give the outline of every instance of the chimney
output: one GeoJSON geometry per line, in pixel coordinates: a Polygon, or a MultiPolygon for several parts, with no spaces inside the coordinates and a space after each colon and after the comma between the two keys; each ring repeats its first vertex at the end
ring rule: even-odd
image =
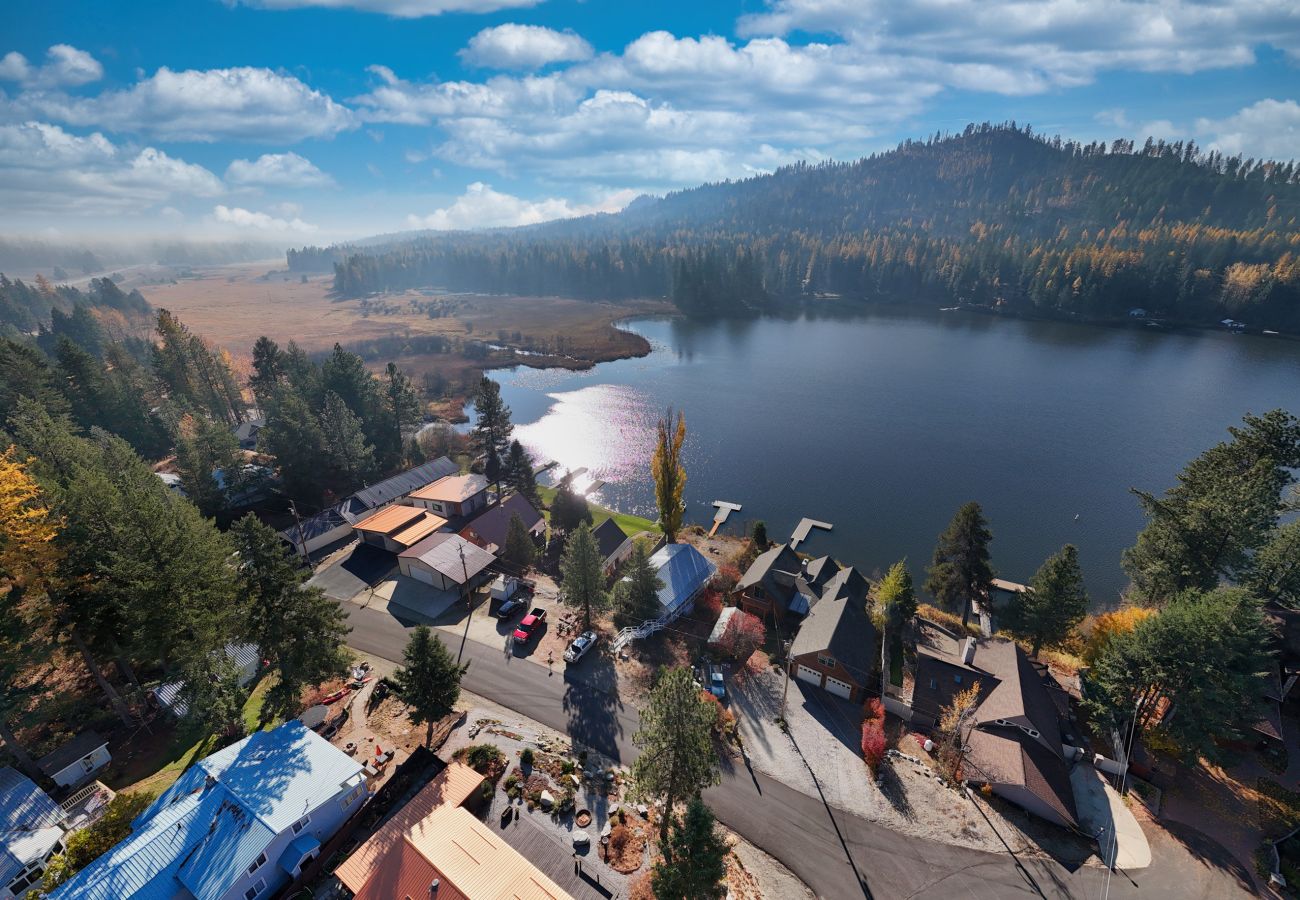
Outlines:
{"type": "Polygon", "coordinates": [[[435,878],[431,883],[429,888],[429,892],[431,896],[436,896],[439,889],[440,883],[440,879],[435,878]]]}
{"type": "Polygon", "coordinates": [[[968,635],[963,645],[961,657],[964,665],[972,665],[976,647],[976,639],[968,635]]]}

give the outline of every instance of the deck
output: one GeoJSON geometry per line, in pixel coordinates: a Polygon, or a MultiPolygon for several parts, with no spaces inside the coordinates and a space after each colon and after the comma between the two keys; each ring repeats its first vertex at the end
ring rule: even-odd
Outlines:
{"type": "Polygon", "coordinates": [[[797,549],[799,545],[808,538],[812,529],[816,528],[828,531],[833,530],[833,524],[804,517],[796,527],[792,535],[790,542],[792,548],[797,549]]]}

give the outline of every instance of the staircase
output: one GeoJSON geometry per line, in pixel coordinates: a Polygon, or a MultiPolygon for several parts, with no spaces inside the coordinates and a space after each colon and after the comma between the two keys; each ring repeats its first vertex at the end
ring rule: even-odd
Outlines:
{"type": "Polygon", "coordinates": [[[612,644],[613,651],[617,652],[632,641],[642,639],[664,628],[681,613],[671,615],[667,614],[657,619],[645,621],[640,626],[630,626],[623,629],[617,634],[612,644]]]}

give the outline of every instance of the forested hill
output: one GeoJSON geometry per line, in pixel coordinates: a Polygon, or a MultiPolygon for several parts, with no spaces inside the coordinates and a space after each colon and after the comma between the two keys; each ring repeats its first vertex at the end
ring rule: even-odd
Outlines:
{"type": "Polygon", "coordinates": [[[138,291],[125,292],[109,278],[91,279],[85,291],[66,285],[55,286],[40,275],[30,284],[18,279],[12,280],[0,272],[0,336],[14,336],[81,327],[76,324],[92,317],[117,340],[138,330],[138,326],[149,319],[152,308],[138,291]]]}
{"type": "Polygon", "coordinates": [[[1133,308],[1180,321],[1211,321],[1228,316],[1259,326],[1300,332],[1300,166],[1202,153],[1192,143],[1078,143],[1043,137],[1011,125],[979,125],[959,135],[905,143],[894,150],[850,163],[799,164],[744,181],[720,183],[636,202],[623,212],[505,231],[424,236],[366,249],[308,249],[297,255],[300,266],[334,263],[336,290],[343,296],[414,287],[609,298],[669,295],[686,313],[734,314],[828,294],[926,306],[965,304],[1097,318],[1123,317],[1133,308]]]}

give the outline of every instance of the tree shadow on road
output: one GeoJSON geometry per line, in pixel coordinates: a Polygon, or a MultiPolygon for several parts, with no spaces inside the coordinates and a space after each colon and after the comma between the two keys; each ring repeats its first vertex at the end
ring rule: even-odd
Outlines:
{"type": "Polygon", "coordinates": [[[619,714],[623,706],[618,694],[617,675],[613,660],[602,653],[591,653],[572,668],[566,666],[563,675],[565,682],[563,708],[568,717],[567,733],[573,742],[593,749],[617,762],[621,762],[618,740],[623,731],[619,714]]]}

